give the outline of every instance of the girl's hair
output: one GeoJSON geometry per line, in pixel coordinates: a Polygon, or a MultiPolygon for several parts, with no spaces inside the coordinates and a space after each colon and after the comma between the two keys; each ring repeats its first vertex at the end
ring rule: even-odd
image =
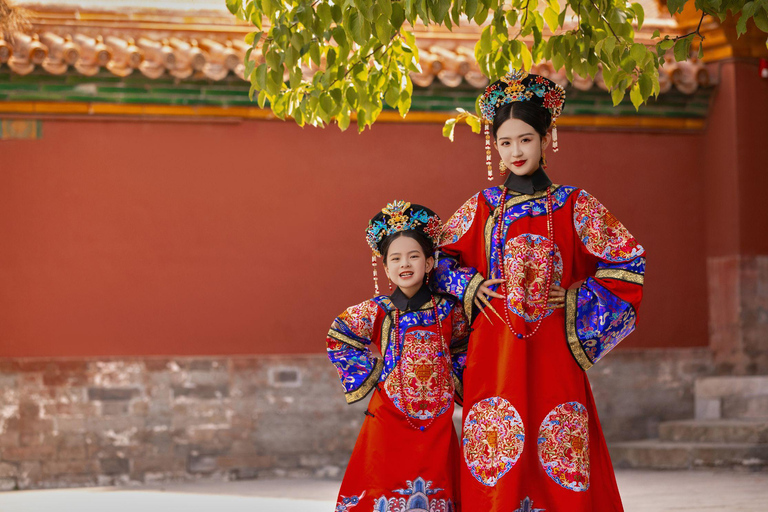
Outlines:
{"type": "Polygon", "coordinates": [[[401,231],[386,237],[382,243],[381,249],[380,251],[382,255],[384,264],[386,265],[388,253],[390,247],[394,240],[402,236],[411,238],[417,241],[423,251],[426,258],[432,257],[434,256],[432,242],[424,235],[414,230],[404,230],[406,231],[401,231]]]}
{"type": "Polygon", "coordinates": [[[530,102],[522,101],[518,101],[503,105],[497,109],[492,126],[492,131],[494,139],[496,139],[497,131],[504,122],[511,118],[518,119],[533,127],[536,132],[543,138],[547,133],[552,121],[551,113],[547,109],[530,102]]]}

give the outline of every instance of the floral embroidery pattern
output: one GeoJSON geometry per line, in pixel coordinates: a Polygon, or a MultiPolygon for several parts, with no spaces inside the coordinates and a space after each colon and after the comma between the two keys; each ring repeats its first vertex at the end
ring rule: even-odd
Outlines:
{"type": "Polygon", "coordinates": [[[591,362],[595,363],[611,350],[634,330],[636,318],[635,312],[631,305],[610,292],[594,279],[590,278],[583,283],[578,292],[577,301],[576,331],[584,350],[591,362]]]}
{"type": "Polygon", "coordinates": [[[346,497],[344,496],[340,496],[340,499],[335,508],[335,512],[345,512],[359,504],[361,499],[365,496],[365,490],[362,494],[355,496],[346,497]]]}
{"type": "Polygon", "coordinates": [[[470,410],[464,422],[462,444],[465,461],[470,472],[478,481],[487,486],[493,486],[515,465],[523,450],[525,436],[523,422],[517,410],[506,400],[500,397],[491,397],[475,403],[470,410]]]}
{"type": "Polygon", "coordinates": [[[412,481],[407,481],[407,487],[402,489],[397,489],[392,492],[402,495],[402,497],[392,497],[388,498],[383,495],[374,502],[373,512],[401,512],[414,511],[422,512],[426,511],[431,512],[453,512],[454,506],[450,499],[438,499],[431,497],[444,489],[432,487],[433,481],[425,481],[423,478],[419,477],[412,481]]]}
{"type": "Polygon", "coordinates": [[[589,487],[590,466],[589,457],[588,416],[585,406],[577,402],[568,402],[557,406],[548,414],[542,423],[539,431],[538,444],[539,459],[543,467],[552,480],[562,487],[573,491],[580,492],[586,491],[589,487]]]}
{"type": "Polygon", "coordinates": [[[563,267],[562,257],[559,250],[555,244],[544,236],[532,234],[522,234],[506,242],[504,261],[508,292],[507,303],[508,309],[528,322],[534,322],[551,314],[553,310],[547,307],[548,290],[546,290],[547,274],[549,270],[550,252],[554,250],[554,270],[552,280],[553,284],[559,285],[562,279],[563,267]]]}
{"type": "Polygon", "coordinates": [[[474,220],[477,208],[479,193],[473,196],[460,207],[451,217],[444,226],[442,233],[439,239],[439,246],[449,245],[458,241],[470,228],[474,220]]]}
{"type": "Polygon", "coordinates": [[[352,334],[368,342],[371,337],[378,308],[376,303],[370,300],[348,308],[338,317],[332,328],[336,328],[338,323],[342,322],[352,334]]]}
{"type": "Polygon", "coordinates": [[[411,330],[404,335],[401,361],[391,372],[384,385],[385,391],[399,410],[410,417],[424,420],[439,416],[445,412],[451,404],[454,390],[450,367],[450,355],[444,347],[440,347],[440,338],[434,332],[423,330],[411,330]]]}
{"type": "Polygon", "coordinates": [[[599,258],[612,262],[622,262],[631,260],[639,256],[644,252],[643,248],[615,216],[610,213],[599,201],[584,191],[580,191],[574,205],[574,224],[579,237],[588,251],[599,258]]]}

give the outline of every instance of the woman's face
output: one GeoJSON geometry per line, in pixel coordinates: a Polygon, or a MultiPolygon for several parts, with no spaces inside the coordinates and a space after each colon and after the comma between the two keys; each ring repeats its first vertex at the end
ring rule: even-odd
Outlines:
{"type": "Polygon", "coordinates": [[[390,244],[385,265],[385,270],[390,280],[403,291],[406,296],[411,297],[419,290],[423,283],[425,274],[431,270],[434,261],[432,257],[426,258],[421,246],[415,239],[405,236],[400,236],[390,244]]]}
{"type": "Polygon", "coordinates": [[[501,124],[497,131],[495,145],[502,160],[510,171],[519,176],[529,175],[538,169],[541,156],[543,151],[548,145],[550,141],[549,133],[543,139],[533,127],[519,119],[511,118],[501,124]]]}

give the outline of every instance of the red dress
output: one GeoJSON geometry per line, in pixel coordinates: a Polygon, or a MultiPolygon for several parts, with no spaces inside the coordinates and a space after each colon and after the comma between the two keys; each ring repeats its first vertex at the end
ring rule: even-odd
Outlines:
{"type": "Polygon", "coordinates": [[[563,512],[607,512],[623,510],[611,463],[585,372],[634,329],[641,297],[646,252],[615,217],[587,192],[571,187],[551,185],[553,241],[548,239],[546,189],[529,195],[507,191],[503,225],[498,219],[503,187],[488,188],[469,199],[446,224],[437,271],[438,288],[459,298],[471,319],[474,294],[485,278],[501,278],[503,263],[508,297],[490,301],[494,308],[511,322],[515,334],[492,311],[486,311],[491,321],[478,314],[472,325],[464,377],[461,490],[463,512],[563,512]],[[546,283],[550,264],[553,282],[565,288],[583,280],[580,286],[567,292],[565,309],[548,309],[546,283]]]}
{"type": "Polygon", "coordinates": [[[328,356],[338,371],[349,404],[360,400],[373,391],[363,424],[341,486],[335,512],[352,511],[394,512],[415,511],[446,512],[460,510],[458,500],[459,445],[452,420],[454,396],[461,396],[461,378],[468,334],[462,308],[451,298],[433,296],[425,285],[410,301],[398,291],[390,297],[380,296],[349,308],[335,320],[327,338],[328,356]],[[374,357],[371,346],[375,346],[384,357],[374,357]],[[435,323],[435,309],[440,321],[435,323]]]}

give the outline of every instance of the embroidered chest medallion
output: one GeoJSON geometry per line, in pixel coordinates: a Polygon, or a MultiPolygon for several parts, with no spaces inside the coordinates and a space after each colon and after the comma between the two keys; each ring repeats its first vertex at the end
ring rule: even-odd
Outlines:
{"type": "Polygon", "coordinates": [[[402,412],[412,418],[423,420],[431,419],[441,415],[448,409],[452,401],[454,391],[450,367],[450,356],[445,348],[440,346],[441,340],[440,335],[428,330],[410,330],[403,337],[402,354],[399,362],[386,379],[384,389],[397,408],[402,412]]]}
{"type": "Polygon", "coordinates": [[[552,284],[561,285],[563,270],[563,261],[559,249],[552,241],[541,235],[526,233],[515,237],[507,241],[504,252],[504,262],[508,293],[507,306],[511,312],[521,317],[527,322],[535,322],[551,314],[553,310],[547,307],[548,290],[546,288],[550,251],[554,251],[553,262],[554,266],[552,280],[552,284]]]}

